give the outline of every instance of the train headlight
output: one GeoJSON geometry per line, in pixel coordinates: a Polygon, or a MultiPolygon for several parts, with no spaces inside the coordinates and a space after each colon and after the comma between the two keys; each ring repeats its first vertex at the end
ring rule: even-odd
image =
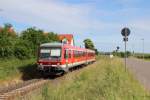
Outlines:
{"type": "Polygon", "coordinates": [[[42,63],[39,63],[38,65],[38,69],[43,69],[43,67],[42,63]]]}
{"type": "Polygon", "coordinates": [[[57,63],[57,66],[60,66],[60,63],[57,63]]]}

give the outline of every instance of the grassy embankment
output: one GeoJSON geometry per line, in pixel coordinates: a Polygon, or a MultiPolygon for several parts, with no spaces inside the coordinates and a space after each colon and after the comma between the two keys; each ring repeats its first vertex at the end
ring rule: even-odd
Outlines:
{"type": "Polygon", "coordinates": [[[125,72],[121,59],[117,58],[109,60],[111,59],[104,57],[103,58],[99,58],[99,60],[95,63],[84,68],[79,71],[72,72],[65,75],[64,79],[62,80],[52,82],[37,91],[37,90],[31,93],[24,97],[30,100],[150,100],[150,96],[148,92],[141,86],[138,81],[133,78],[132,74],[128,73],[130,72],[125,72]]]}
{"type": "MultiPolygon", "coordinates": [[[[143,54],[141,53],[136,53],[135,55],[134,53],[134,57],[141,59],[143,59],[143,54]]],[[[150,54],[146,54],[145,52],[144,57],[145,60],[150,60],[150,54]]]]}
{"type": "Polygon", "coordinates": [[[13,59],[0,59],[0,84],[7,83],[5,84],[9,83],[8,84],[12,82],[12,81],[17,82],[17,81],[26,80],[26,79],[34,77],[34,72],[36,71],[34,71],[36,66],[35,65],[35,58],[30,59],[26,60],[20,60],[15,58],[13,59]]]}

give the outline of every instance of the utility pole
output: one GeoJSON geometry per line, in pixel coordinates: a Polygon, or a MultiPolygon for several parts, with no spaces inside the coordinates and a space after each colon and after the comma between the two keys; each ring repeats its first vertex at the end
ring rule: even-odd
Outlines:
{"type": "Polygon", "coordinates": [[[127,41],[125,39],[125,71],[126,69],[127,57],[127,49],[126,51],[127,45],[127,41]]]}
{"type": "Polygon", "coordinates": [[[144,59],[144,38],[140,39],[142,40],[142,45],[143,51],[142,49],[143,53],[143,61],[144,59]]]}
{"type": "Polygon", "coordinates": [[[122,37],[123,35],[123,40],[125,43],[125,51],[124,55],[125,63],[125,72],[127,68],[126,69],[127,61],[127,46],[128,36],[130,35],[130,31],[128,27],[127,29],[126,27],[121,30],[122,37]]]}
{"type": "Polygon", "coordinates": [[[134,58],[134,44],[132,44],[132,55],[134,58]]]}

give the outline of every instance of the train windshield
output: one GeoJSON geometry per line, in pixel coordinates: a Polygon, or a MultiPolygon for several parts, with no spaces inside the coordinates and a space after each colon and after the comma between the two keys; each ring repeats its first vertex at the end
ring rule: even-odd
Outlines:
{"type": "Polygon", "coordinates": [[[41,48],[40,53],[40,58],[43,59],[57,58],[60,58],[61,56],[61,49],[59,48],[41,48]]]}

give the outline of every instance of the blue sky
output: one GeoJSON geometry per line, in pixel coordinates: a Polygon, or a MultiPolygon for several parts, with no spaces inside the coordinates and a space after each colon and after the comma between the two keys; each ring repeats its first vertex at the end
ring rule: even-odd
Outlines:
{"type": "Polygon", "coordinates": [[[0,23],[1,27],[4,23],[9,23],[13,24],[14,28],[19,32],[31,26],[35,26],[46,31],[53,31],[59,33],[59,34],[64,33],[69,33],[74,34],[75,40],[77,46],[83,45],[82,41],[86,38],[91,38],[94,42],[97,48],[101,51],[110,51],[114,50],[118,46],[120,46],[122,51],[124,49],[124,45],[122,39],[121,33],[120,32],[123,27],[129,27],[131,30],[131,35],[129,36],[128,49],[129,50],[137,52],[142,52],[142,38],[146,39],[145,40],[145,52],[150,53],[150,38],[149,40],[150,34],[150,0],[0,0],[0,23]]]}

